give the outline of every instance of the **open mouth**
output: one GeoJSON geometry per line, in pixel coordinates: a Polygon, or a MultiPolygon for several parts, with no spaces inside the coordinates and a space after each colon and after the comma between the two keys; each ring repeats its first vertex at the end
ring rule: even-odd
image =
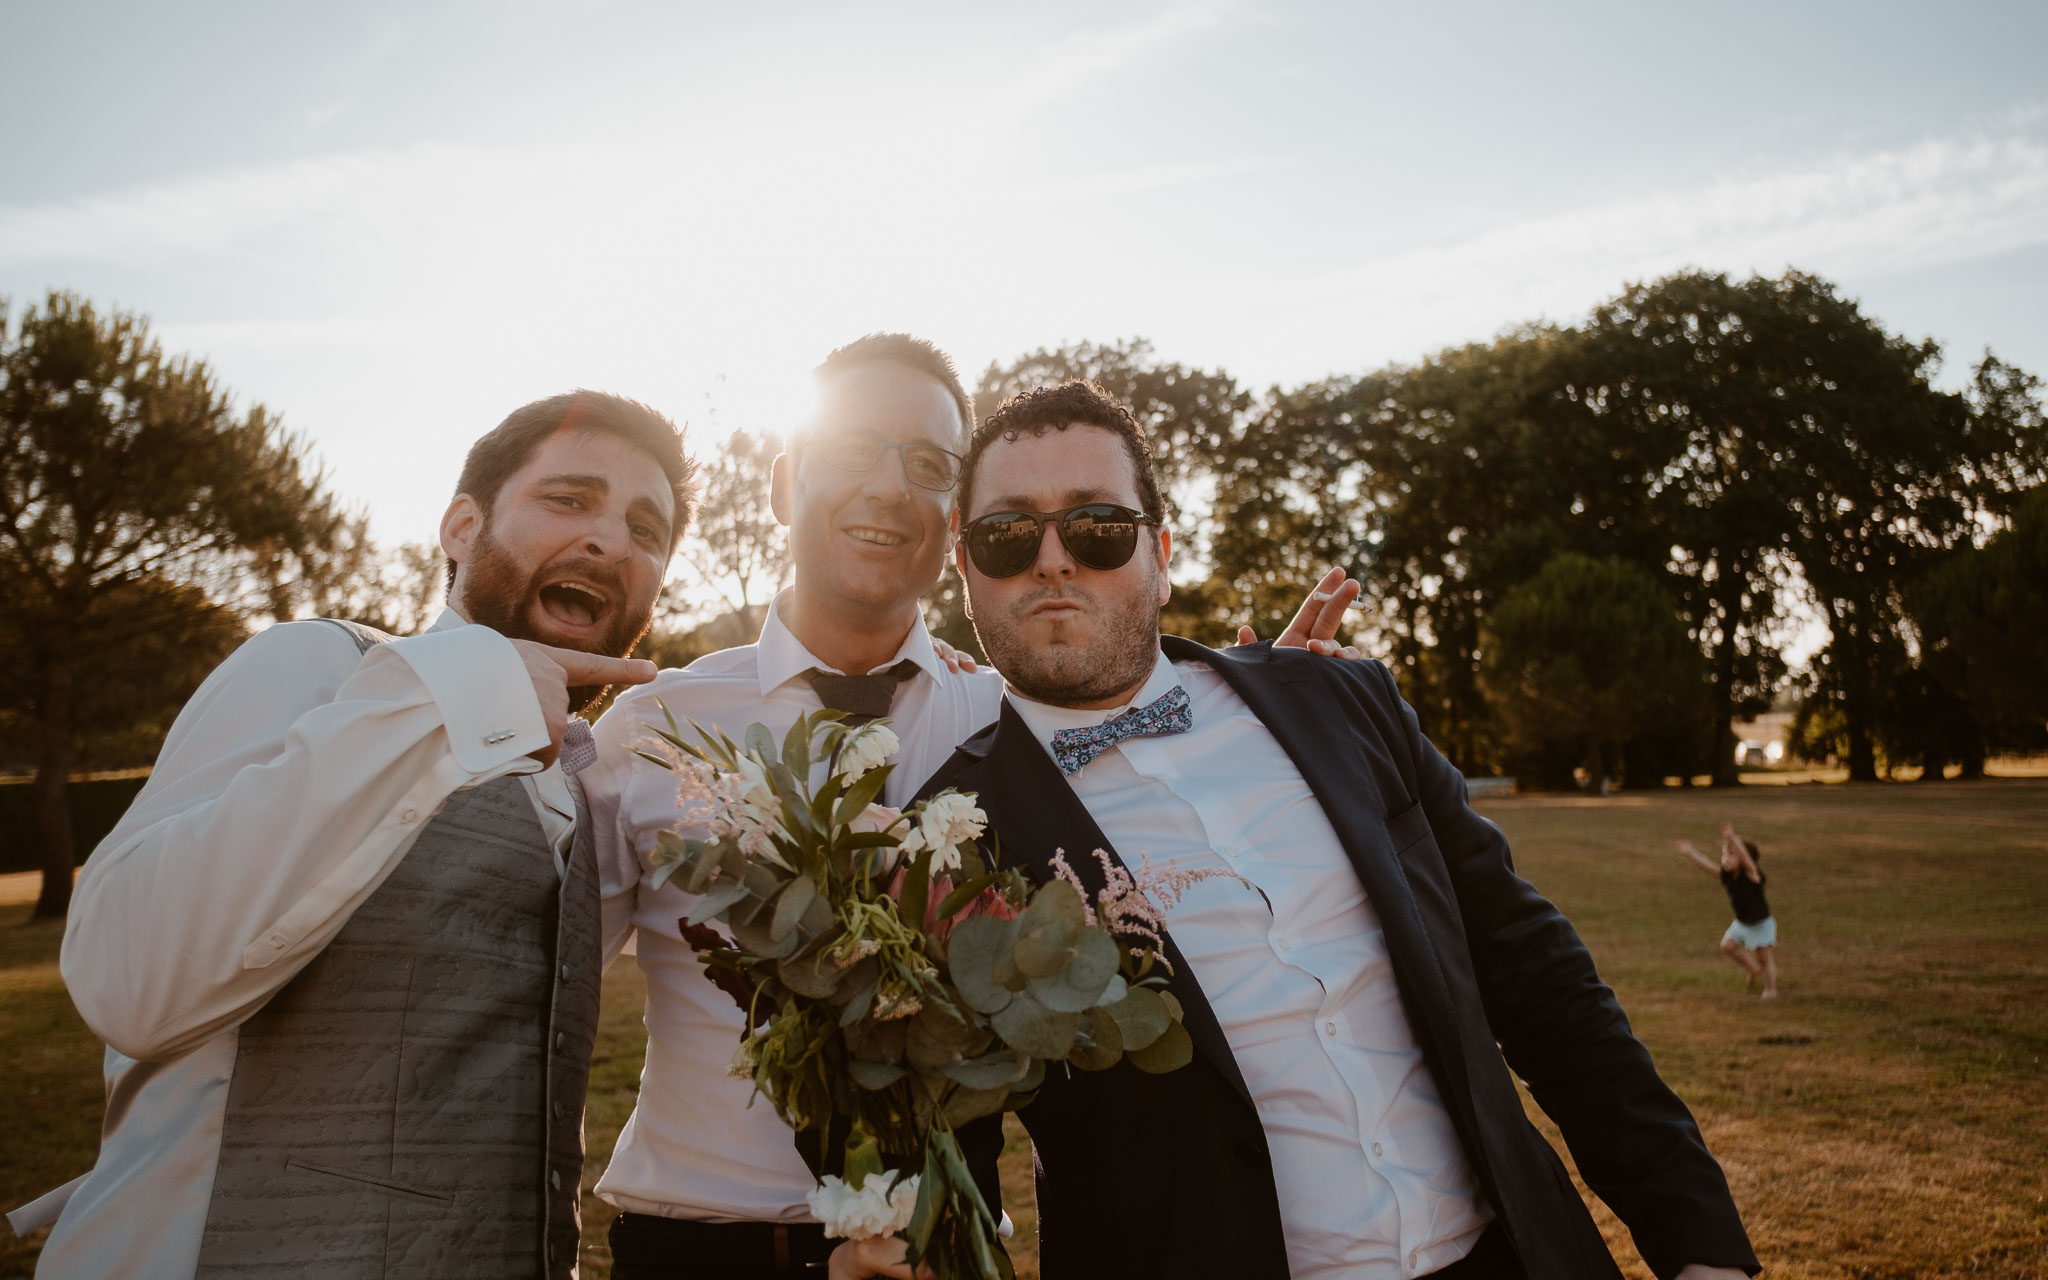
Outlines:
{"type": "Polygon", "coordinates": [[[903,545],[909,541],[908,536],[893,531],[872,527],[863,526],[846,528],[845,532],[854,539],[877,547],[891,548],[903,545]]]}
{"type": "Polygon", "coordinates": [[[545,585],[539,589],[538,598],[542,610],[551,621],[558,625],[577,630],[591,628],[598,624],[608,605],[606,595],[596,588],[578,581],[562,581],[545,585]]]}

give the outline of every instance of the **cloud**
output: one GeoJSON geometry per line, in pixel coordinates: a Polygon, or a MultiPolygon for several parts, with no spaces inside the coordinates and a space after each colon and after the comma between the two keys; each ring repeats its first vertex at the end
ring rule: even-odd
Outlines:
{"type": "Polygon", "coordinates": [[[1774,274],[1788,267],[1864,279],[1996,255],[2048,242],[2048,143],[2027,119],[2016,132],[1931,140],[1897,148],[1837,157],[1804,170],[1727,178],[1686,189],[1591,205],[1503,224],[1457,242],[1392,254],[1297,287],[1300,302],[1400,316],[1402,332],[1429,342],[1466,340],[1513,322],[1544,315],[1561,318],[1577,314],[1629,282],[1688,268],[1774,274]]]}

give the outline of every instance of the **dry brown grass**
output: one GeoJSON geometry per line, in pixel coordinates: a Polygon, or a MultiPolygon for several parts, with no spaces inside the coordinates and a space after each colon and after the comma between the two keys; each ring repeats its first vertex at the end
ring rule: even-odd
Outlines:
{"type": "MultiPolygon", "coordinates": [[[[1803,1280],[2007,1277],[2048,1280],[2048,805],[2048,778],[1974,783],[1680,790],[1641,795],[1499,799],[1481,805],[1508,832],[1520,869],[1573,917],[1664,1074],[1693,1107],[1732,1184],[1769,1275],[1803,1280]],[[1727,916],[1719,887],[1668,850],[1672,838],[1708,841],[1724,816],[1762,844],[1780,929],[1784,998],[1768,1005],[1745,993],[1739,974],[1713,950],[1727,916]]],[[[0,928],[0,1100],[9,1128],[0,1149],[0,1206],[12,1206],[89,1164],[98,1120],[97,1054],[55,979],[55,928],[0,928]]],[[[640,975],[628,960],[610,975],[588,1123],[593,1181],[633,1100],[641,1058],[640,975]]],[[[1027,1148],[1015,1142],[1005,1164],[1020,1276],[1036,1276],[1027,1148]]],[[[590,1201],[585,1275],[604,1276],[603,1207],[590,1201]]],[[[1630,1276],[1648,1276],[1618,1224],[1595,1208],[1630,1276]]],[[[0,1275],[28,1273],[34,1249],[0,1241],[0,1275]]]]}

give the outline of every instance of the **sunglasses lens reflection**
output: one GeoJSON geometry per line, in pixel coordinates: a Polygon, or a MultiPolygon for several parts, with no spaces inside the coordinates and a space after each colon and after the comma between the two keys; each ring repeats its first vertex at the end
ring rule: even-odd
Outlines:
{"type": "Polygon", "coordinates": [[[1058,513],[998,512],[974,520],[967,531],[967,550],[977,569],[989,578],[1006,578],[1024,571],[1036,560],[1046,518],[1055,519],[1066,551],[1083,567],[1111,571],[1128,563],[1137,545],[1139,514],[1112,504],[1089,504],[1058,513]]]}

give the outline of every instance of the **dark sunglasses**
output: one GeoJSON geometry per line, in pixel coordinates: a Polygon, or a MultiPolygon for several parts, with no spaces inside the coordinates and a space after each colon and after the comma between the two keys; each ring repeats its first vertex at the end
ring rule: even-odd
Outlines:
{"type": "Polygon", "coordinates": [[[962,534],[970,560],[988,578],[1008,578],[1024,571],[1036,561],[1046,522],[1054,524],[1064,547],[1077,563],[1095,570],[1115,570],[1128,563],[1137,549],[1140,524],[1160,525],[1158,518],[1112,503],[1089,503],[1054,512],[1002,511],[987,514],[967,523],[962,534]]]}
{"type": "Polygon", "coordinates": [[[958,483],[964,459],[948,450],[928,443],[897,443],[870,432],[854,428],[828,428],[817,433],[811,448],[831,466],[852,473],[871,472],[888,450],[899,452],[906,478],[914,485],[937,492],[951,491],[958,483]]]}

